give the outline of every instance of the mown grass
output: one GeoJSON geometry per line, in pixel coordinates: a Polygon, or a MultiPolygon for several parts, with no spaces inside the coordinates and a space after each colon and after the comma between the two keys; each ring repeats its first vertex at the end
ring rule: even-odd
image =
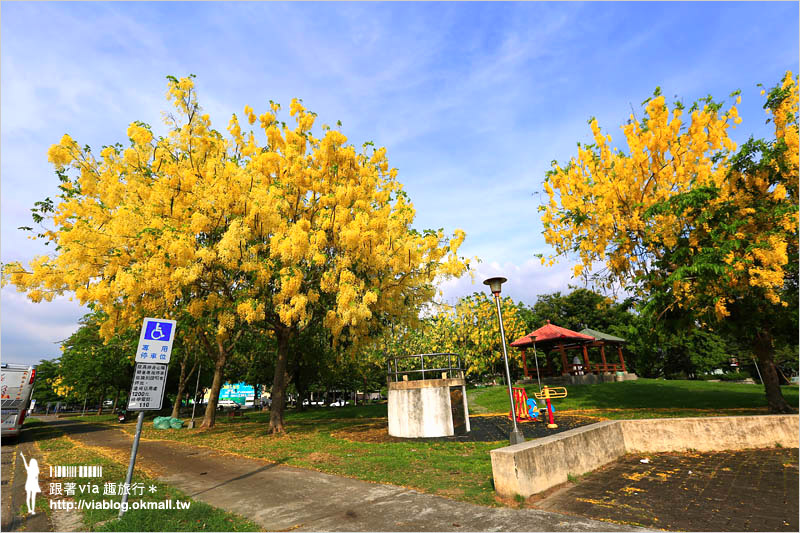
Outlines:
{"type": "MultiPolygon", "coordinates": [[[[368,481],[388,483],[483,505],[498,505],[493,488],[489,450],[506,445],[506,441],[483,443],[466,443],[431,441],[408,441],[388,438],[386,421],[387,407],[385,403],[337,408],[311,408],[306,411],[286,410],[286,435],[268,435],[269,412],[247,411],[241,416],[231,418],[218,412],[216,427],[208,430],[156,430],[149,419],[143,429],[143,438],[170,440],[209,447],[231,453],[368,481]]],[[[763,387],[741,384],[653,380],[568,386],[569,397],[555,401],[556,413],[567,411],[578,412],[599,419],[735,415],[767,413],[763,387]]],[[[507,388],[501,386],[469,390],[470,411],[504,413],[508,410],[507,388]]],[[[784,390],[787,401],[797,403],[797,387],[784,390]]],[[[122,427],[133,434],[135,423],[130,420],[122,427]]],[[[526,385],[529,398],[539,388],[535,385],[526,385]]]]}
{"type": "MultiPolygon", "coordinates": [[[[469,443],[421,441],[388,441],[385,418],[375,418],[368,416],[385,410],[385,405],[286,413],[287,432],[283,435],[268,435],[268,413],[250,412],[232,419],[219,415],[216,427],[206,430],[156,430],[150,422],[143,427],[142,438],[170,440],[208,447],[249,457],[261,458],[277,463],[306,468],[368,481],[394,484],[460,500],[495,506],[489,451],[505,443],[469,443]],[[334,414],[340,416],[362,415],[352,418],[333,418],[334,414]]],[[[127,422],[123,427],[132,434],[135,430],[135,424],[127,422]]]]}
{"type": "MultiPolygon", "coordinates": [[[[567,385],[568,397],[554,401],[556,410],[597,410],[612,418],[652,418],[662,416],[697,416],[713,416],[714,411],[720,414],[744,414],[734,411],[743,410],[755,410],[766,414],[767,404],[763,386],[733,383],[678,380],[640,379],[632,381],[601,383],[590,385],[567,385]],[[629,411],[621,414],[619,409],[629,411]]],[[[504,412],[508,410],[508,391],[503,385],[469,390],[468,395],[470,407],[477,411],[490,412],[504,412]]],[[[790,405],[798,405],[798,386],[784,386],[781,391],[790,405]]],[[[530,399],[538,389],[537,384],[523,385],[530,399]]]]}
{"type": "MultiPolygon", "coordinates": [[[[220,510],[202,502],[195,501],[179,490],[150,478],[137,469],[134,473],[131,483],[143,483],[146,488],[141,496],[137,494],[129,496],[129,504],[136,500],[161,502],[170,499],[191,502],[190,508],[181,510],[129,509],[122,519],[117,520],[118,509],[80,509],[84,524],[89,531],[255,531],[260,530],[257,524],[237,515],[220,510]],[[152,485],[156,487],[156,491],[152,493],[147,489],[152,485]]],[[[45,457],[40,462],[40,486],[43,492],[37,502],[37,509],[50,513],[47,498],[65,498],[50,494],[50,483],[61,483],[63,488],[65,482],[70,481],[80,485],[95,485],[99,487],[98,493],[83,493],[78,490],[70,498],[77,502],[82,499],[87,502],[107,500],[117,502],[121,501],[121,496],[103,495],[103,486],[105,482],[123,483],[125,479],[128,464],[121,464],[71,439],[57,426],[46,424],[36,419],[27,419],[25,426],[28,433],[45,457]],[[98,465],[103,467],[103,478],[69,478],[49,479],[49,465],[69,466],[74,465],[98,465]]]]}

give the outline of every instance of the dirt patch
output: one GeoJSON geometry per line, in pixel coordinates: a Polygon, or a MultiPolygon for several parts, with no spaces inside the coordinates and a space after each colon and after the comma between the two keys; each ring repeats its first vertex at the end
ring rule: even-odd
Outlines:
{"type": "Polygon", "coordinates": [[[388,422],[383,420],[350,427],[331,432],[331,436],[354,442],[371,443],[380,443],[405,442],[409,440],[388,435],[388,422]]]}
{"type": "Polygon", "coordinates": [[[341,458],[328,453],[322,452],[313,452],[305,457],[305,461],[306,460],[314,464],[318,464],[322,463],[327,464],[337,464],[342,462],[341,458]]]}
{"type": "MultiPolygon", "coordinates": [[[[82,448],[99,454],[115,462],[125,465],[130,462],[130,450],[120,449],[102,446],[91,446],[77,440],[68,436],[64,437],[72,443],[77,448],[82,448]]],[[[157,478],[164,473],[163,469],[156,463],[145,458],[137,455],[136,468],[142,471],[152,478],[157,478]]]]}
{"type": "Polygon", "coordinates": [[[662,529],[700,531],[798,531],[798,449],[775,448],[771,449],[700,453],[696,452],[645,454],[629,454],[581,479],[578,483],[538,501],[530,499],[526,504],[540,509],[662,529]]]}
{"type": "Polygon", "coordinates": [[[437,491],[436,494],[445,497],[453,499],[457,499],[463,497],[464,493],[463,489],[457,488],[450,488],[448,489],[442,489],[437,491]]]}

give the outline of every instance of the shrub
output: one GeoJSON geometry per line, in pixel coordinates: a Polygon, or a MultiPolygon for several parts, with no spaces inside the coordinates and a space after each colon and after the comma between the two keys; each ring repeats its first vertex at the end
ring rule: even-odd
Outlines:
{"type": "Polygon", "coordinates": [[[720,380],[725,381],[741,381],[751,377],[750,373],[746,371],[742,371],[738,372],[728,372],[719,376],[718,376],[720,380]]]}

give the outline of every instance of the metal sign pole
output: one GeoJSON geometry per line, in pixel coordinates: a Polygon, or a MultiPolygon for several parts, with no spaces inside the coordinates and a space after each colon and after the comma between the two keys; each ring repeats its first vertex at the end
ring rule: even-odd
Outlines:
{"type": "Polygon", "coordinates": [[[144,419],[144,411],[140,411],[138,417],[136,431],[132,446],[131,456],[124,486],[128,489],[123,491],[123,496],[120,507],[118,518],[122,518],[124,514],[128,499],[136,456],[144,419]]]}
{"type": "Polygon", "coordinates": [[[132,446],[130,460],[123,491],[118,518],[122,518],[126,511],[136,457],[144,419],[144,410],[158,410],[162,409],[166,381],[176,326],[175,320],[149,318],[144,318],[137,349],[133,380],[129,396],[127,410],[139,412],[135,434],[132,446]]]}
{"type": "Polygon", "coordinates": [[[195,395],[194,394],[192,414],[190,428],[194,428],[195,411],[196,407],[198,393],[201,368],[198,364],[197,373],[197,377],[195,395]]]}

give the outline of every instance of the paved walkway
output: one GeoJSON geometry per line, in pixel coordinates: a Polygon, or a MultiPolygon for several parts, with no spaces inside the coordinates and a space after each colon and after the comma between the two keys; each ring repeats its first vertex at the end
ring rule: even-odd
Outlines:
{"type": "MultiPolygon", "coordinates": [[[[220,453],[208,449],[164,441],[144,441],[140,442],[137,464],[160,474],[159,479],[180,489],[195,499],[249,518],[267,530],[338,531],[632,531],[636,528],[574,516],[532,509],[491,508],[460,502],[391,485],[372,483],[220,453]]],[[[90,446],[102,446],[120,454],[129,454],[133,438],[122,430],[72,421],[41,418],[49,423],[61,425],[70,437],[90,446]]]]}
{"type": "Polygon", "coordinates": [[[589,475],[579,483],[541,502],[539,508],[549,510],[679,531],[799,531],[798,449],[774,448],[732,451],[643,454],[629,454],[589,475]],[[646,456],[650,462],[643,464],[640,460],[646,456]]]}

